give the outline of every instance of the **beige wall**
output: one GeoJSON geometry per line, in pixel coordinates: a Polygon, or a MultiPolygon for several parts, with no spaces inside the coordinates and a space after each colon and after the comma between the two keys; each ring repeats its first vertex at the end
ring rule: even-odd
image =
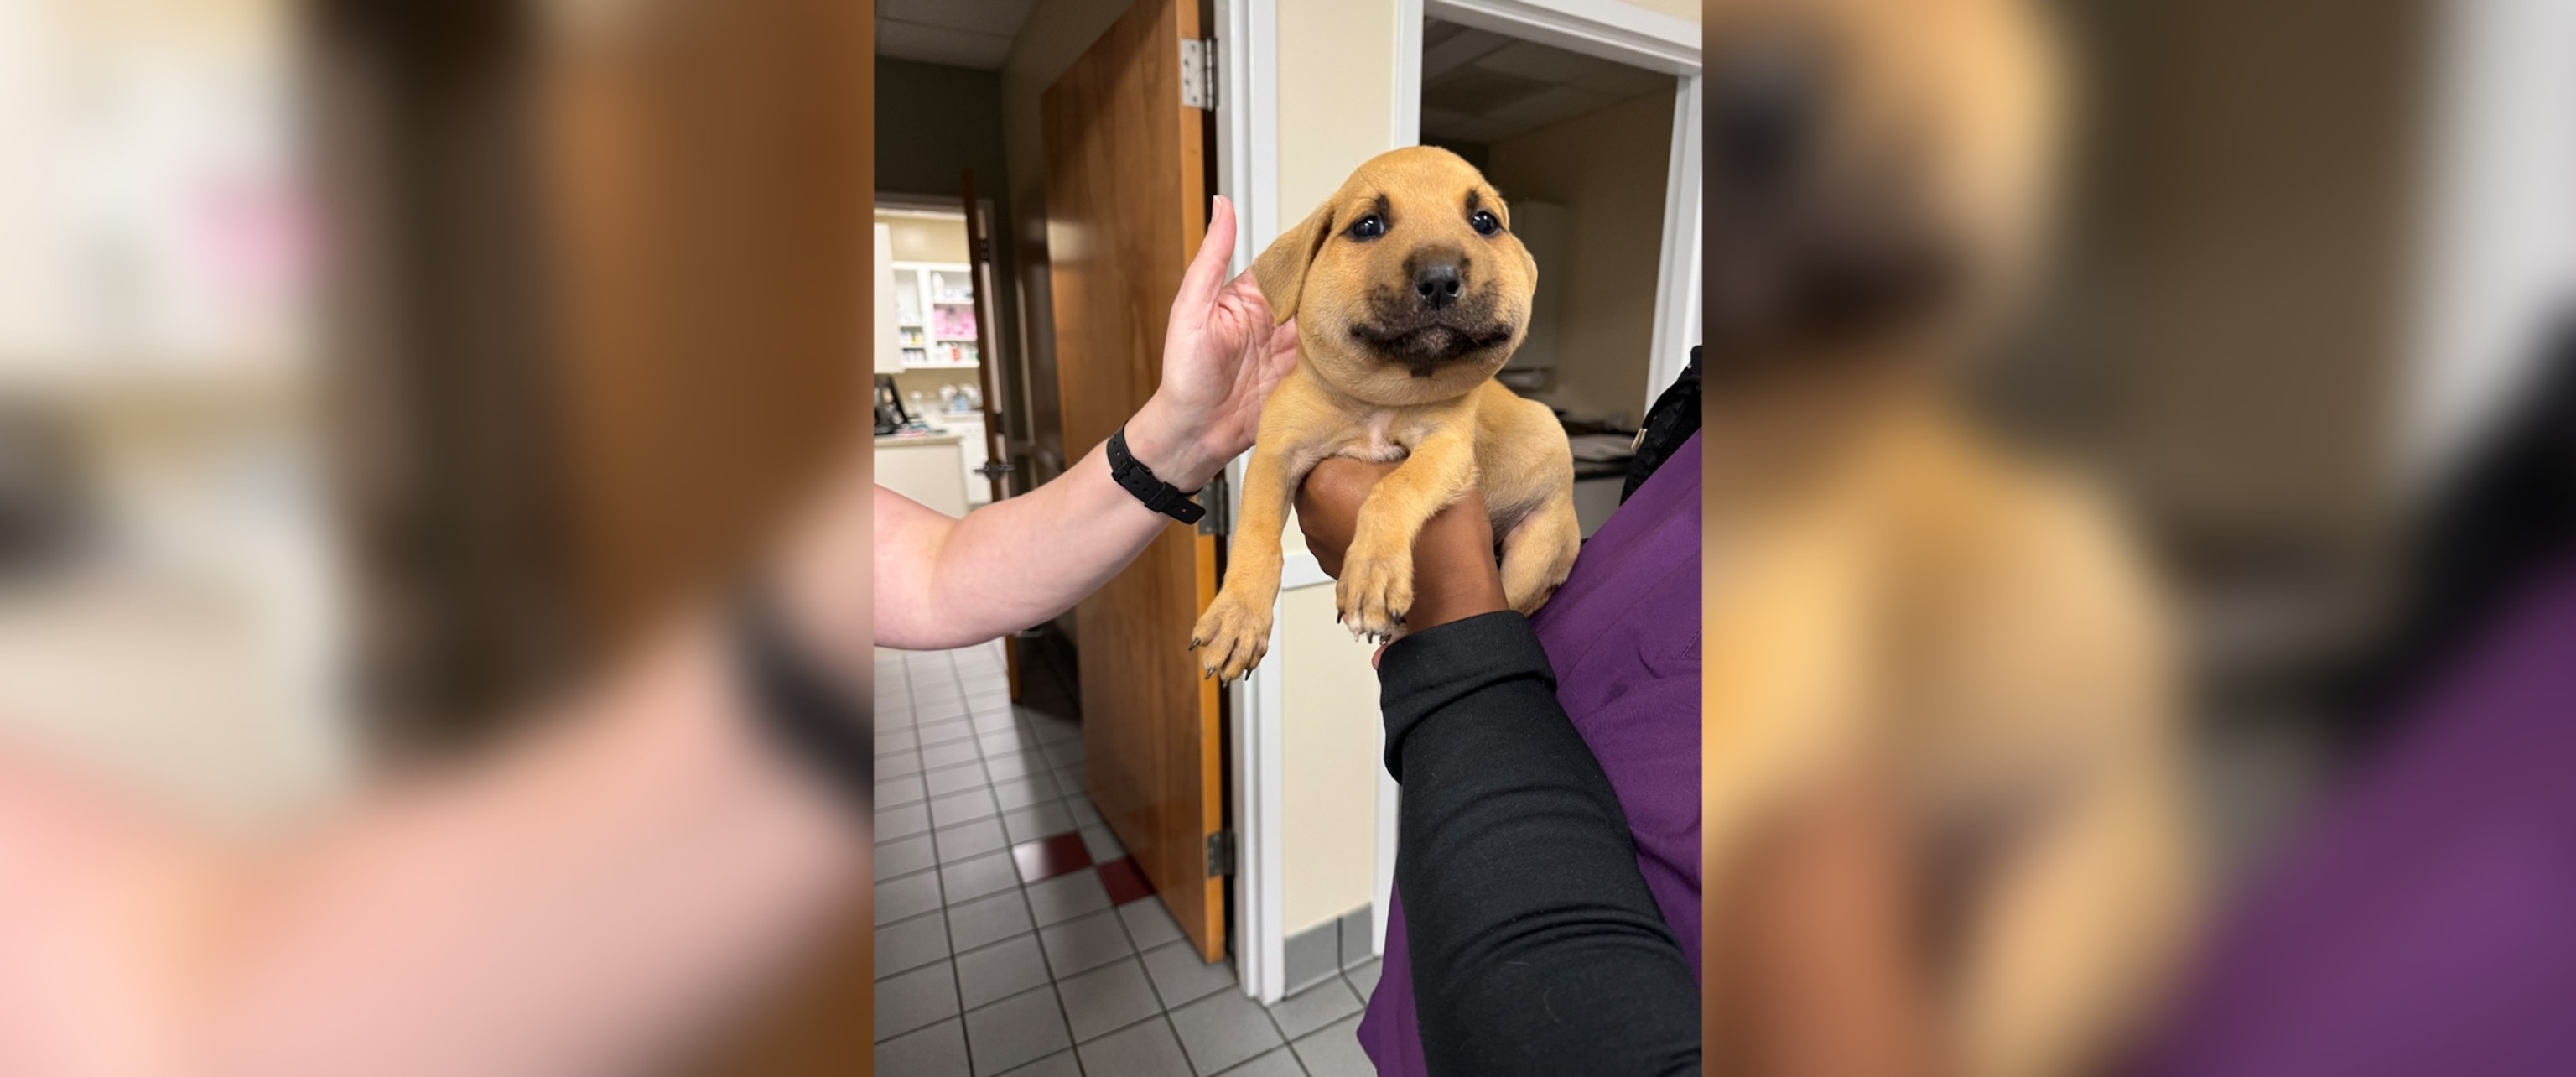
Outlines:
{"type": "Polygon", "coordinates": [[[1393,127],[1396,19],[1392,0],[1293,0],[1278,5],[1277,18],[1280,218],[1283,227],[1292,226],[1327,198],[1357,165],[1395,145],[1393,127]]]}
{"type": "Polygon", "coordinates": [[[1672,91],[1658,91],[1571,120],[1491,143],[1487,176],[1507,198],[1534,198],[1564,206],[1567,212],[1560,264],[1540,266],[1542,278],[1557,290],[1558,360],[1544,396],[1578,414],[1642,417],[1650,369],[1667,171],[1670,158],[1674,100],[1672,91]]]}
{"type": "Polygon", "coordinates": [[[1372,647],[1355,641],[1334,622],[1333,588],[1319,585],[1283,593],[1278,659],[1287,673],[1284,685],[1283,769],[1285,817],[1283,828],[1284,929],[1293,935],[1370,903],[1374,890],[1379,730],[1377,679],[1368,662],[1372,647]]]}
{"type": "Polygon", "coordinates": [[[891,236],[892,259],[898,262],[966,263],[969,258],[968,234],[962,217],[954,220],[902,215],[878,214],[876,223],[887,225],[891,236]]]}
{"type": "Polygon", "coordinates": [[[1626,0],[1633,6],[1684,19],[1695,24],[1703,23],[1703,0],[1626,0]]]}
{"type": "MultiPolygon", "coordinates": [[[[1333,589],[1326,584],[1283,592],[1278,663],[1285,686],[1283,728],[1285,930],[1291,935],[1368,904],[1374,894],[1378,724],[1375,671],[1368,666],[1369,647],[1354,642],[1334,621],[1333,589]]],[[[1392,0],[1289,0],[1278,5],[1280,216],[1282,228],[1293,226],[1329,196],[1356,165],[1396,145],[1393,117],[1397,21],[1392,0]]],[[[1302,537],[1291,519],[1285,540],[1291,554],[1304,552],[1302,537]]]]}

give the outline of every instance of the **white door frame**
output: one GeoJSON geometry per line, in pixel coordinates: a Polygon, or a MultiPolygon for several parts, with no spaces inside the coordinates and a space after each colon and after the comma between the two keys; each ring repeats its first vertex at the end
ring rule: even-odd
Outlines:
{"type": "Polygon", "coordinates": [[[2561,2],[2468,0],[2443,6],[2438,15],[2431,99],[2433,121],[2418,203],[2418,247],[2426,254],[2415,284],[2412,337],[2390,420],[2397,428],[2400,493],[2416,497],[2443,477],[2538,367],[2552,319],[2576,297],[2576,211],[2567,194],[2576,188],[2576,129],[2565,123],[2566,104],[2576,97],[2576,72],[2557,54],[2576,28],[2576,6],[2561,2]]]}
{"type": "MultiPolygon", "coordinates": [[[[1235,953],[1241,991],[1267,1004],[1284,997],[1285,912],[1283,846],[1284,814],[1282,652],[1276,626],[1281,619],[1274,605],[1270,659],[1231,687],[1236,871],[1234,881],[1235,953]]],[[[1230,267],[1238,273],[1248,270],[1261,240],[1281,230],[1278,184],[1277,8],[1281,0],[1215,0],[1218,188],[1235,204],[1239,223],[1230,267]]],[[[1239,458],[1228,467],[1231,515],[1239,519],[1246,458],[1239,458]]],[[[1297,583],[1283,578],[1282,592],[1297,583]]]]}
{"type": "Polygon", "coordinates": [[[1396,63],[1398,145],[1418,144],[1421,76],[1420,22],[1428,16],[1627,65],[1676,75],[1678,79],[1647,390],[1637,413],[1641,418],[1687,366],[1689,351],[1701,336],[1701,110],[1702,34],[1700,25],[1616,0],[1397,0],[1399,27],[1396,63]]]}

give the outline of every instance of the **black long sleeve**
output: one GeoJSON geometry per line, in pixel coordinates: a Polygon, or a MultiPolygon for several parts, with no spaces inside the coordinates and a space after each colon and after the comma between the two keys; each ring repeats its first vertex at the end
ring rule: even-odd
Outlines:
{"type": "Polygon", "coordinates": [[[1701,1072],[1699,997],[1691,968],[1643,881],[1626,817],[1602,769],[1557,703],[1552,665],[1523,616],[1503,611],[1429,629],[1391,644],[1379,663],[1389,771],[1401,785],[1397,883],[1403,898],[1424,1058],[1435,1075],[1669,1075],[1701,1072]]]}

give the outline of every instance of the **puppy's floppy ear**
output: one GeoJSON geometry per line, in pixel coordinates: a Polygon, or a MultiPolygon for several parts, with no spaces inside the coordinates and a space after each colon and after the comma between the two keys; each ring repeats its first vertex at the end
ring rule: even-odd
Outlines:
{"type": "Polygon", "coordinates": [[[1332,221],[1332,203],[1319,207],[1303,221],[1280,234],[1256,259],[1251,270],[1273,314],[1274,325],[1283,323],[1296,314],[1307,270],[1328,236],[1332,221]]]}

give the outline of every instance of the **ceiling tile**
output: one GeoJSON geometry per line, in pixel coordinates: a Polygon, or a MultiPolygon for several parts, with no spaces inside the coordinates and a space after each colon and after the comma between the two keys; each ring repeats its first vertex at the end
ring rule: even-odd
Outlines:
{"type": "Polygon", "coordinates": [[[1012,38],[922,25],[881,17],[877,20],[876,54],[911,60],[984,70],[999,70],[1008,54],[1012,38]]]}
{"type": "Polygon", "coordinates": [[[1484,119],[1474,119],[1457,125],[1441,133],[1441,137],[1455,141],[1474,143],[1489,143],[1518,132],[1513,125],[1498,120],[1484,119]]]}
{"type": "Polygon", "coordinates": [[[1500,108],[1551,89],[1543,84],[1471,66],[1459,69],[1439,78],[1426,80],[1422,90],[1422,107],[1471,116],[1489,115],[1500,108]]]}
{"type": "Polygon", "coordinates": [[[1458,133],[1479,122],[1474,116],[1425,107],[1420,116],[1422,132],[1426,138],[1441,138],[1473,141],[1458,133]]]}
{"type": "Polygon", "coordinates": [[[1573,80],[1572,85],[1582,89],[1609,94],[1624,99],[1659,90],[1670,92],[1677,89],[1677,79],[1671,75],[1606,62],[1600,69],[1573,80]]]}
{"type": "Polygon", "coordinates": [[[1479,29],[1466,28],[1436,46],[1426,46],[1423,61],[1423,75],[1426,80],[1438,77],[1512,43],[1508,38],[1479,29]]]}
{"type": "Polygon", "coordinates": [[[1032,6],[1032,0],[877,0],[876,11],[877,17],[923,26],[944,28],[1014,38],[1025,21],[1032,6]]]}
{"type": "Polygon", "coordinates": [[[1476,60],[1478,66],[1545,83],[1565,83],[1612,65],[1606,61],[1531,42],[1515,41],[1476,60]]]}
{"type": "Polygon", "coordinates": [[[1489,111],[1487,117],[1527,130],[1556,123],[1617,103],[1615,97],[1569,86],[1556,86],[1489,111]]]}
{"type": "Polygon", "coordinates": [[[1448,22],[1434,18],[1425,19],[1422,43],[1426,51],[1436,47],[1468,29],[1462,24],[1448,22]]]}

